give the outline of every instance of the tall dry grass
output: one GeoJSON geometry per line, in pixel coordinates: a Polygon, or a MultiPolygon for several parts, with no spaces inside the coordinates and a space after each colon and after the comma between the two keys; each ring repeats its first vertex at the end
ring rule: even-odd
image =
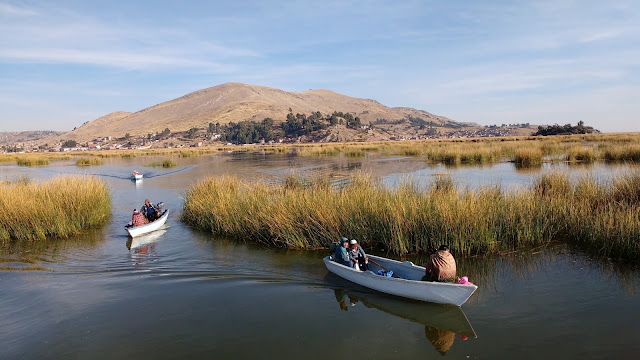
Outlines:
{"type": "Polygon", "coordinates": [[[250,183],[233,177],[207,178],[187,190],[182,219],[189,225],[216,233],[280,247],[307,248],[325,247],[342,236],[356,238],[366,246],[382,248],[397,254],[427,251],[447,243],[459,254],[487,253],[547,243],[554,240],[574,243],[601,255],[636,259],[640,254],[640,221],[638,217],[640,192],[640,174],[624,175],[606,184],[587,177],[572,184],[564,174],[543,175],[526,189],[508,192],[496,187],[489,186],[474,190],[459,189],[447,178],[437,179],[428,190],[421,190],[416,184],[408,182],[395,189],[385,188],[368,176],[360,175],[354,177],[349,185],[338,190],[332,188],[327,181],[313,182],[288,178],[283,184],[250,183]]]}
{"type": "Polygon", "coordinates": [[[76,166],[89,166],[102,165],[105,163],[100,158],[94,157],[80,157],[76,162],[76,166]]]}
{"type": "Polygon", "coordinates": [[[86,229],[102,225],[109,219],[111,211],[110,195],[106,186],[101,180],[91,177],[72,177],[66,176],[39,183],[35,182],[22,181],[6,184],[0,184],[0,207],[2,211],[0,218],[0,241],[6,241],[11,239],[26,240],[43,240],[51,238],[63,238],[80,233],[86,229]]]}

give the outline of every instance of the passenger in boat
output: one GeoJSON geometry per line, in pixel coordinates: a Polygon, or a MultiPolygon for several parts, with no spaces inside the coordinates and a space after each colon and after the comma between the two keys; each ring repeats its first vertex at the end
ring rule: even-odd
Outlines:
{"type": "Polygon", "coordinates": [[[132,227],[135,227],[144,225],[148,223],[147,220],[142,213],[141,213],[136,209],[134,209],[132,217],[132,227]]]}
{"type": "Polygon", "coordinates": [[[368,258],[363,250],[355,239],[351,239],[350,242],[350,247],[349,254],[350,258],[354,263],[354,267],[362,271],[368,271],[368,258]]]}
{"type": "Polygon", "coordinates": [[[145,199],[145,204],[141,209],[142,214],[144,215],[149,222],[153,222],[154,221],[158,218],[160,217],[158,212],[155,206],[151,203],[150,203],[149,199],[145,199]]]}
{"type": "Polygon", "coordinates": [[[341,240],[339,245],[336,249],[334,256],[334,260],[340,264],[350,267],[353,267],[354,265],[353,261],[351,261],[348,253],[349,241],[347,238],[343,237],[341,240]]]}
{"type": "Polygon", "coordinates": [[[428,281],[449,282],[455,282],[456,272],[456,263],[454,258],[450,252],[447,245],[442,245],[435,254],[431,255],[430,259],[425,268],[425,275],[422,280],[428,281]]]}

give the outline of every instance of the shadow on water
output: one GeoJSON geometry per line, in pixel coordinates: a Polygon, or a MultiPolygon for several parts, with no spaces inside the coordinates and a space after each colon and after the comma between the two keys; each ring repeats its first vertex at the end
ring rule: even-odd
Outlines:
{"type": "Polygon", "coordinates": [[[426,338],[440,354],[445,354],[453,345],[457,334],[460,340],[477,337],[476,333],[460,307],[414,301],[378,293],[349,282],[329,272],[324,279],[326,286],[333,289],[335,298],[341,311],[347,311],[361,302],[366,308],[372,308],[394,316],[399,317],[423,325],[426,338]]]}
{"type": "Polygon", "coordinates": [[[106,237],[107,232],[106,228],[89,230],[86,233],[65,239],[47,240],[44,241],[12,240],[0,242],[0,270],[29,271],[36,271],[49,270],[43,265],[55,263],[64,262],[70,254],[77,254],[91,251],[100,245],[106,237]]]}

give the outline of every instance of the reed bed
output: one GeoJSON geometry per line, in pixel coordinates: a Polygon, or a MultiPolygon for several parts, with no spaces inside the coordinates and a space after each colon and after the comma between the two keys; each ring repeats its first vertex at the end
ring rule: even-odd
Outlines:
{"type": "Polygon", "coordinates": [[[111,210],[110,195],[106,186],[101,180],[91,177],[67,177],[60,177],[44,182],[31,182],[21,181],[9,184],[0,184],[0,208],[4,209],[0,220],[0,241],[17,240],[44,240],[54,238],[64,238],[81,233],[87,229],[105,224],[109,219],[111,210]]]}
{"type": "Polygon", "coordinates": [[[542,176],[527,188],[508,192],[492,185],[473,190],[457,188],[449,178],[438,178],[426,191],[408,181],[395,189],[385,188],[368,176],[357,175],[342,189],[333,189],[327,181],[312,182],[302,179],[287,179],[283,184],[269,184],[262,182],[246,182],[234,177],[212,177],[201,181],[187,191],[183,211],[183,220],[189,225],[215,233],[275,246],[308,249],[325,247],[342,236],[356,238],[366,246],[380,248],[398,254],[426,252],[447,243],[459,254],[496,253],[524,246],[536,246],[558,241],[577,244],[602,256],[637,259],[640,255],[640,174],[623,175],[606,184],[587,177],[571,183],[566,175],[551,174],[542,176]]]}
{"type": "Polygon", "coordinates": [[[22,166],[41,166],[48,165],[50,161],[61,160],[68,160],[72,158],[70,155],[64,155],[53,153],[35,153],[31,154],[19,154],[14,156],[17,165],[22,166]]]}
{"type": "Polygon", "coordinates": [[[76,166],[91,166],[102,165],[105,163],[100,158],[94,157],[80,157],[76,162],[76,166]]]}
{"type": "Polygon", "coordinates": [[[349,143],[333,143],[294,145],[278,145],[269,147],[269,152],[295,152],[301,156],[363,156],[371,152],[378,152],[388,155],[426,157],[428,162],[452,165],[467,164],[487,164],[503,161],[513,161],[523,167],[530,166],[538,166],[544,161],[554,161],[561,160],[573,162],[616,161],[627,161],[640,162],[640,146],[633,144],[640,142],[640,133],[628,133],[624,134],[598,134],[540,137],[512,137],[461,139],[396,141],[349,143]],[[518,153],[519,160],[515,160],[518,153]]]}
{"type": "Polygon", "coordinates": [[[173,160],[169,158],[167,158],[162,161],[155,161],[147,164],[144,166],[151,167],[158,167],[169,168],[177,166],[177,163],[173,160]]]}
{"type": "Polygon", "coordinates": [[[537,167],[542,165],[543,161],[543,153],[540,149],[532,148],[523,148],[518,150],[517,150],[514,156],[514,163],[519,167],[537,167]]]}

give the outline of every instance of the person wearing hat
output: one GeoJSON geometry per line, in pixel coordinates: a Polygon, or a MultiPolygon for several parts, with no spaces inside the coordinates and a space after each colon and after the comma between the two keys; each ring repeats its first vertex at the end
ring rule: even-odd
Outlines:
{"type": "Polygon", "coordinates": [[[454,282],[456,275],[456,263],[452,254],[450,253],[447,245],[441,245],[435,254],[431,255],[430,259],[425,268],[425,275],[422,279],[427,281],[450,282],[454,282]]]}
{"type": "Polygon", "coordinates": [[[134,227],[141,226],[147,224],[147,221],[143,214],[141,213],[136,209],[134,209],[132,217],[132,227],[134,227]]]}
{"type": "Polygon", "coordinates": [[[350,246],[349,255],[354,264],[354,267],[359,270],[364,271],[368,270],[368,258],[366,254],[362,248],[354,238],[350,242],[350,246]]]}
{"type": "Polygon", "coordinates": [[[334,256],[334,260],[340,264],[350,267],[353,267],[353,263],[350,259],[347,248],[349,247],[349,241],[346,237],[342,237],[339,245],[336,249],[334,256]]]}

